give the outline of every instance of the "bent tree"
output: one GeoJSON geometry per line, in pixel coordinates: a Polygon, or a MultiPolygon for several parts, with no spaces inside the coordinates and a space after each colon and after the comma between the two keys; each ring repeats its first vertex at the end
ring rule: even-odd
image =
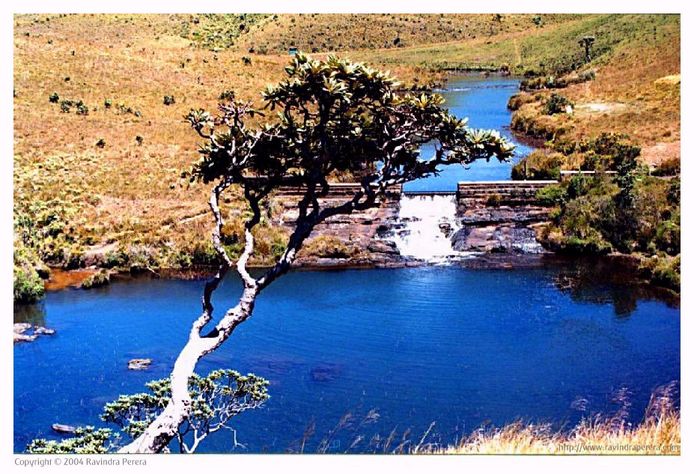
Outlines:
{"type": "Polygon", "coordinates": [[[252,103],[233,99],[219,105],[219,112],[214,116],[201,109],[191,111],[186,118],[204,141],[200,150],[201,160],[193,166],[192,179],[213,185],[208,203],[215,223],[211,241],[221,261],[214,277],[204,285],[202,312],[192,324],[188,339],[176,360],[171,375],[171,397],[167,405],[133,442],[122,448],[121,452],[142,453],[160,453],[177,435],[179,426],[192,414],[192,402],[187,384],[199,360],[222,345],[240,324],[252,315],[257,295],[289,269],[297,254],[315,226],[332,216],[369,208],[378,204],[389,187],[438,173],[443,165],[458,164],[467,165],[477,159],[508,159],[514,148],[496,132],[467,129],[465,120],[460,120],[441,107],[445,99],[436,94],[410,92],[387,73],[331,56],[324,61],[297,54],[285,69],[287,77],[275,86],[268,87],[263,93],[264,108],[256,110],[252,103]],[[298,216],[283,252],[274,265],[256,279],[248,272],[247,263],[255,248],[254,229],[261,220],[265,199],[278,188],[291,185],[301,188],[297,204],[298,216]],[[222,243],[223,220],[220,204],[221,197],[233,186],[240,187],[251,212],[244,226],[245,240],[243,251],[235,261],[222,243]],[[231,267],[235,269],[244,283],[238,304],[216,315],[212,296],[231,267]],[[342,203],[323,204],[333,176],[353,175],[360,184],[358,191],[342,203]],[[420,158],[420,148],[430,144],[435,150],[429,159],[420,158]],[[248,123],[257,116],[265,124],[253,127],[248,123]]]}

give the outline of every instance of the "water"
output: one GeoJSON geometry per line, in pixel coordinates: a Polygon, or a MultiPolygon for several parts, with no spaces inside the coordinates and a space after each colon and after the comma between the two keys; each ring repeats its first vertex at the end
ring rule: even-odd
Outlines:
{"type": "MultiPolygon", "coordinates": [[[[512,166],[534,149],[519,140],[510,132],[511,113],[506,106],[509,98],[519,91],[519,79],[496,76],[485,78],[480,75],[458,75],[450,78],[444,91],[439,91],[446,101],[445,106],[455,115],[460,118],[469,118],[468,126],[474,128],[493,129],[498,131],[516,146],[515,154],[510,163],[501,163],[496,160],[488,162],[481,160],[472,163],[467,170],[460,165],[452,165],[444,167],[440,175],[419,180],[403,185],[406,191],[455,191],[457,181],[482,181],[509,180],[512,166]]],[[[435,151],[431,146],[425,146],[422,151],[422,156],[429,158],[435,151]]]]}
{"type": "MultiPolygon", "coordinates": [[[[359,422],[333,436],[332,452],[345,451],[358,433],[366,437],[352,452],[375,451],[367,442],[375,433],[386,438],[395,427],[400,434],[410,428],[413,442],[435,421],[428,442],[448,442],[488,421],[499,425],[520,418],[573,424],[582,415],[616,410],[611,401],[616,390],[631,389],[632,421],[639,421],[652,390],[660,384],[679,379],[679,309],[623,278],[618,282],[608,280],[609,268],[582,280],[589,267],[557,266],[511,271],[445,267],[327,272],[297,272],[285,276],[262,293],[253,317],[236,331],[230,340],[198,366],[200,374],[224,366],[269,378],[271,398],[263,409],[242,414],[234,421],[238,442],[247,445],[241,452],[282,452],[299,449],[299,441],[310,424],[316,427],[305,448],[312,452],[346,412],[361,418],[374,408],[380,415],[377,421],[360,426],[359,422]]],[[[145,381],[167,376],[193,319],[198,315],[202,281],[139,280],[115,283],[104,289],[52,291],[41,305],[32,308],[41,315],[23,314],[56,329],[58,335],[15,346],[15,450],[20,452],[31,438],[51,436],[51,423],[96,424],[103,405],[121,394],[140,392],[145,381]],[[154,358],[153,368],[143,372],[127,371],[127,360],[137,357],[154,358]]],[[[226,432],[210,437],[201,448],[201,452],[230,452],[233,434],[226,432]]],[[[231,277],[215,300],[220,310],[235,300],[241,285],[231,277]]]]}
{"type": "Polygon", "coordinates": [[[452,249],[451,237],[461,225],[456,217],[456,195],[403,195],[401,198],[398,218],[400,226],[395,232],[392,238],[402,256],[410,257],[432,263],[445,263],[461,254],[452,249]]]}

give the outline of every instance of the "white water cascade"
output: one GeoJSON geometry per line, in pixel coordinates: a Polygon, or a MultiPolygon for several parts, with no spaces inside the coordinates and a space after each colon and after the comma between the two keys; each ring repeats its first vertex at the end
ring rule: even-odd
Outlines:
{"type": "Polygon", "coordinates": [[[451,237],[460,227],[456,214],[456,195],[452,193],[447,195],[433,194],[401,195],[399,214],[399,224],[391,238],[402,256],[409,257],[433,263],[447,263],[450,259],[464,254],[452,249],[451,237]]]}

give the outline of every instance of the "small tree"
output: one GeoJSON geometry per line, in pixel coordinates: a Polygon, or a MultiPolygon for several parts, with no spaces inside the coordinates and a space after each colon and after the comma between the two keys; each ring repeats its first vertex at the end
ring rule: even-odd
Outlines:
{"type": "MultiPolygon", "coordinates": [[[[181,453],[192,453],[207,436],[223,429],[233,430],[229,425],[230,420],[241,412],[260,407],[269,397],[267,391],[268,381],[253,374],[243,375],[235,371],[219,369],[212,372],[204,377],[194,374],[188,381],[188,389],[192,402],[190,414],[182,422],[175,436],[181,453]]],[[[144,430],[166,407],[171,397],[170,382],[167,378],[147,383],[148,392],[120,396],[116,401],[106,404],[101,419],[106,422],[116,424],[127,437],[132,440],[142,434],[144,430]]],[[[96,454],[105,453],[115,450],[120,444],[121,436],[108,428],[95,429],[91,426],[77,428],[73,437],[60,441],[41,439],[34,440],[27,446],[27,451],[34,454],[59,454],[63,453],[86,454],[96,454]]]]}
{"type": "Polygon", "coordinates": [[[588,63],[591,61],[591,50],[592,46],[595,41],[595,36],[584,36],[578,42],[579,46],[583,47],[585,52],[585,62],[588,63]]]}
{"type": "Polygon", "coordinates": [[[298,53],[286,68],[287,78],[263,92],[264,110],[258,110],[249,102],[234,100],[219,105],[219,113],[216,117],[201,109],[188,113],[187,120],[205,141],[200,150],[202,157],[192,170],[192,180],[213,184],[209,202],[215,225],[211,241],[221,261],[217,273],[204,287],[201,315],[193,322],[187,342],[177,358],[171,376],[171,398],[162,411],[123,452],[160,452],[178,435],[179,428],[195,408],[187,385],[198,361],[226,341],[237,327],[252,315],[256,299],[262,290],[288,271],[300,249],[316,225],[330,217],[376,206],[389,187],[438,173],[443,165],[472,163],[475,159],[495,157],[503,161],[512,155],[513,147],[496,132],[467,129],[465,120],[460,120],[441,107],[444,101],[440,95],[408,92],[389,74],[331,56],[321,62],[298,53]],[[284,251],[275,264],[261,276],[255,278],[247,271],[247,263],[255,248],[253,230],[261,219],[261,204],[274,190],[293,184],[301,189],[297,204],[298,216],[284,251]],[[245,243],[242,253],[235,262],[222,243],[223,216],[220,207],[221,196],[233,185],[239,186],[250,209],[250,216],[244,225],[245,243]],[[203,330],[214,318],[212,295],[231,267],[235,267],[244,285],[237,305],[226,310],[210,330],[203,330]],[[324,205],[322,199],[329,193],[329,178],[337,173],[355,175],[359,181],[359,190],[343,203],[324,205]],[[264,116],[266,110],[279,112],[271,121],[257,128],[248,128],[247,119],[264,116]],[[427,144],[434,144],[435,156],[425,160],[420,158],[420,148],[427,144]]]}

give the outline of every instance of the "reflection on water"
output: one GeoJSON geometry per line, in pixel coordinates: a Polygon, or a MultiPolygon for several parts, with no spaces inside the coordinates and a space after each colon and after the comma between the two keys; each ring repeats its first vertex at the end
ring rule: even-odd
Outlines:
{"type": "Polygon", "coordinates": [[[600,304],[612,304],[617,316],[626,317],[632,314],[637,308],[638,300],[659,300],[674,308],[678,308],[680,304],[680,299],[677,294],[669,290],[652,285],[640,279],[634,269],[614,265],[604,259],[581,259],[569,262],[566,266],[566,270],[557,274],[554,280],[556,285],[560,290],[569,294],[574,301],[590,302],[600,304]]]}
{"type": "Polygon", "coordinates": [[[14,304],[14,323],[29,323],[35,326],[45,326],[46,312],[44,304],[40,302],[32,305],[20,304],[14,304]]]}

